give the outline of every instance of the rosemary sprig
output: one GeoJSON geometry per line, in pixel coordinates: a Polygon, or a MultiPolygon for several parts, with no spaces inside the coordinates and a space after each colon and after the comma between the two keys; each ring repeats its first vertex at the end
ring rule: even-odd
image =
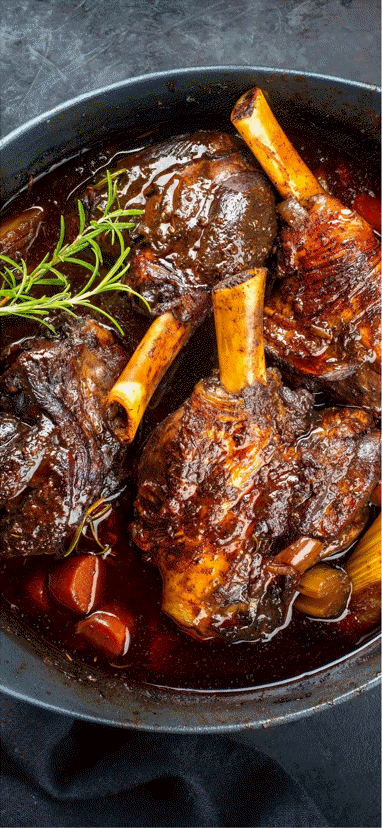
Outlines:
{"type": "Polygon", "coordinates": [[[61,215],[60,236],[52,256],[47,255],[29,274],[25,261],[18,262],[0,253],[0,317],[12,315],[40,322],[55,334],[54,326],[45,318],[53,311],[63,311],[76,317],[76,307],[82,306],[105,316],[123,335],[123,331],[115,319],[103,309],[94,305],[91,300],[96,296],[105,292],[120,291],[129,293],[142,299],[123,279],[130,266],[126,261],[131,249],[125,246],[123,231],[134,226],[133,222],[125,220],[129,217],[142,214],[142,210],[120,208],[117,195],[117,183],[114,179],[108,170],[106,179],[108,190],[106,204],[101,210],[101,217],[87,224],[82,202],[78,200],[79,230],[75,239],[65,244],[65,220],[61,215]],[[110,235],[112,245],[117,240],[119,247],[119,253],[114,264],[103,277],[100,272],[100,267],[103,263],[102,250],[97,240],[102,234],[110,235]],[[84,287],[76,293],[72,293],[72,287],[62,268],[66,264],[77,265],[90,271],[90,276],[84,287]],[[33,291],[36,287],[48,285],[57,289],[50,295],[35,296],[33,291]],[[85,251],[91,252],[93,259],[92,263],[77,257],[85,251]]]}
{"type": "Polygon", "coordinates": [[[105,555],[111,551],[109,545],[104,546],[99,540],[95,522],[109,515],[113,506],[103,498],[101,497],[90,506],[86,512],[74,535],[72,542],[64,555],[65,558],[70,555],[77,545],[84,531],[86,524],[89,524],[92,536],[101,550],[100,554],[105,555]]]}

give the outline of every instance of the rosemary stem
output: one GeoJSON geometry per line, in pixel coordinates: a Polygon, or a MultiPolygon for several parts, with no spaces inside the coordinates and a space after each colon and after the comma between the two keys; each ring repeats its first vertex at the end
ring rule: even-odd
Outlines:
{"type": "Polygon", "coordinates": [[[5,255],[0,254],[0,316],[18,316],[40,322],[54,332],[53,326],[46,317],[53,311],[61,310],[71,315],[76,315],[74,308],[81,306],[89,308],[107,317],[118,330],[123,333],[119,325],[111,315],[91,303],[90,299],[103,293],[117,291],[139,296],[123,279],[129,268],[129,264],[126,260],[130,252],[130,247],[125,247],[124,231],[134,226],[131,217],[140,215],[144,211],[136,209],[123,209],[119,207],[117,193],[117,182],[108,170],[106,179],[108,187],[107,200],[100,218],[91,220],[87,225],[82,201],[78,201],[79,230],[75,240],[64,244],[66,230],[63,216],[61,216],[59,238],[51,257],[47,254],[37,266],[29,273],[25,261],[17,262],[5,255]],[[98,238],[103,235],[110,235],[112,243],[118,242],[119,250],[116,260],[103,277],[100,273],[100,268],[103,263],[102,251],[98,238]],[[61,269],[70,264],[91,272],[85,284],[78,292],[73,292],[69,279],[61,269]],[[35,288],[44,285],[62,288],[49,295],[35,296],[35,288]],[[77,256],[84,251],[91,252],[93,259],[92,263],[77,256]]]}

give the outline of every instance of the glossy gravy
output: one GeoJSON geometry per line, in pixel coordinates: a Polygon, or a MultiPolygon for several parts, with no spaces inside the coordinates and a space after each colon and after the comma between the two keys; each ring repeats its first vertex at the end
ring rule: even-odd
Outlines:
{"type": "MultiPolygon", "coordinates": [[[[349,616],[336,621],[316,621],[294,611],[288,625],[267,642],[228,644],[218,641],[198,642],[181,631],[160,609],[161,593],[160,575],[155,567],[143,563],[139,551],[130,539],[128,529],[135,493],[135,471],[141,448],[153,428],[189,396],[198,380],[216,366],[216,351],[213,323],[208,319],[195,333],[154,395],[129,454],[127,486],[113,502],[112,512],[97,524],[98,539],[112,548],[104,560],[106,580],[103,602],[120,604],[128,608],[135,618],[135,629],[128,652],[113,664],[86,644],[74,630],[79,618],[50,598],[45,605],[32,598],[26,587],[34,574],[39,573],[42,581],[57,563],[50,555],[10,560],[2,564],[2,595],[8,607],[43,639],[66,653],[69,659],[79,659],[91,665],[99,662],[105,670],[118,671],[122,676],[169,686],[199,689],[241,688],[270,683],[306,673],[335,660],[354,649],[376,630],[365,631],[349,616]]],[[[294,144],[317,176],[325,176],[333,193],[349,207],[360,192],[372,198],[378,197],[377,184],[379,177],[375,161],[364,146],[356,160],[349,139],[335,132],[335,140],[322,128],[300,121],[299,128],[294,127],[292,137],[294,144]]],[[[38,261],[55,242],[59,217],[65,206],[76,198],[86,182],[112,159],[118,165],[118,155],[129,148],[115,139],[108,147],[85,152],[78,157],[30,184],[6,210],[5,216],[42,203],[48,211],[52,231],[34,242],[33,257],[38,261]]],[[[150,323],[121,299],[113,299],[111,311],[136,346],[150,323]]],[[[5,344],[42,331],[28,322],[4,325],[3,340],[5,344]]],[[[75,554],[100,551],[89,534],[81,537],[75,554]]],[[[319,408],[326,403],[321,394],[317,395],[316,403],[319,408]]]]}

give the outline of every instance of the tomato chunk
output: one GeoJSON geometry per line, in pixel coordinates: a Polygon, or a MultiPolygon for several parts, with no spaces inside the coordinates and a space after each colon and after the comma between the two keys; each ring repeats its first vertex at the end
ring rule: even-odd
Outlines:
{"type": "Polygon", "coordinates": [[[104,581],[104,561],[93,555],[81,555],[69,559],[57,565],[49,575],[49,590],[54,599],[68,609],[76,613],[87,614],[98,604],[102,597],[104,581]]]}
{"type": "Polygon", "coordinates": [[[76,632],[86,639],[87,642],[99,650],[108,658],[117,658],[125,655],[130,647],[131,639],[135,631],[135,619],[129,611],[122,607],[113,604],[104,606],[95,611],[90,615],[80,621],[77,625],[76,632]]]}
{"type": "Polygon", "coordinates": [[[47,573],[44,568],[39,568],[28,578],[24,584],[25,593],[28,599],[32,604],[34,609],[43,612],[49,612],[51,605],[48,592],[47,573]]]}
{"type": "Polygon", "coordinates": [[[360,192],[355,197],[352,204],[352,208],[376,230],[381,233],[381,201],[377,198],[366,193],[360,192]]]}

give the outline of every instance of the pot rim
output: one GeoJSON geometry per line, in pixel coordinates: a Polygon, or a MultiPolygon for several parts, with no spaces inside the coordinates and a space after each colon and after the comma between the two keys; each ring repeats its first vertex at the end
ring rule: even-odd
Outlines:
{"type": "MultiPolygon", "coordinates": [[[[208,690],[187,689],[145,684],[119,685],[117,680],[102,676],[106,684],[115,682],[116,699],[106,698],[106,711],[99,710],[99,703],[104,708],[104,692],[98,693],[98,686],[89,682],[81,685],[78,698],[71,696],[68,702],[55,702],[43,697],[41,687],[37,684],[37,697],[33,691],[26,692],[5,684],[0,684],[0,692],[18,700],[36,705],[52,712],[106,725],[155,732],[184,733],[221,733],[264,728],[293,722],[351,700],[381,684],[381,633],[377,633],[372,639],[342,657],[311,672],[277,682],[252,688],[208,690]],[[131,702],[141,705],[140,710],[131,710],[131,702]]],[[[49,689],[58,680],[58,694],[60,692],[63,673],[62,658],[55,662],[50,659],[48,668],[38,655],[35,659],[48,680],[49,689]]],[[[78,662],[66,676],[77,681],[79,671],[81,683],[90,668],[78,662]]],[[[11,671],[16,682],[26,664],[19,664],[11,671]]],[[[52,647],[42,644],[42,649],[52,654],[52,647]]],[[[14,631],[6,639],[14,638],[14,631]]],[[[52,690],[48,689],[47,696],[52,695],[52,690]]]]}
{"type": "Polygon", "coordinates": [[[32,127],[66,110],[72,106],[84,103],[98,95],[108,93],[135,83],[145,82],[162,78],[179,77],[195,72],[199,75],[215,72],[224,72],[233,73],[254,71],[259,72],[270,73],[274,76],[280,76],[301,77],[328,82],[340,83],[349,87],[367,91],[381,93],[381,87],[375,84],[359,81],[355,81],[337,76],[328,75],[285,68],[279,68],[251,65],[227,65],[191,66],[139,75],[102,87],[98,87],[67,100],[53,108],[45,111],[17,127],[0,139],[0,150],[17,137],[21,136],[32,127]]]}

